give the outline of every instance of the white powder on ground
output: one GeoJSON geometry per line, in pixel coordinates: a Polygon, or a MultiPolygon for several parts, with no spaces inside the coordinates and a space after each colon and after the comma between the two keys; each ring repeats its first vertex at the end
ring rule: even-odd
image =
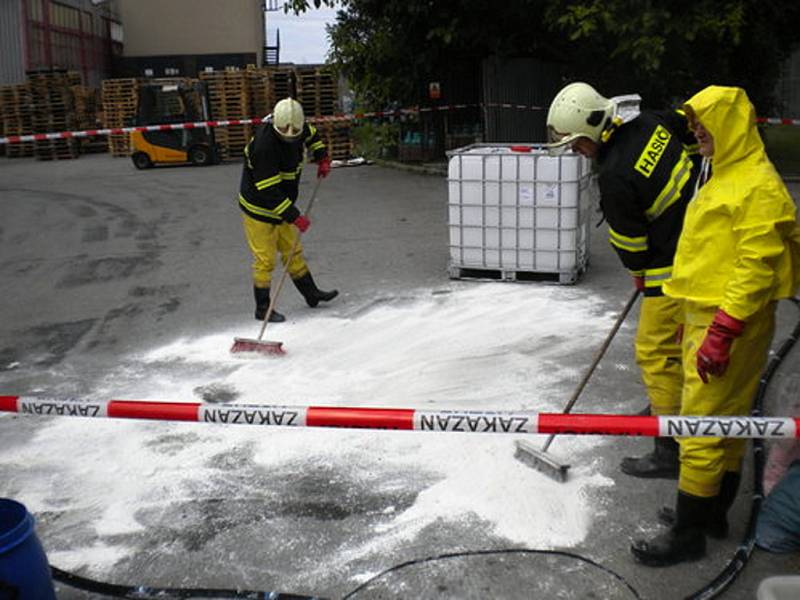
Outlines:
{"type": "MultiPolygon", "coordinates": [[[[587,365],[570,359],[577,351],[600,346],[616,315],[597,313],[597,300],[579,288],[498,283],[474,285],[453,284],[453,292],[375,304],[373,309],[348,314],[342,305],[298,313],[289,323],[268,326],[265,339],[282,341],[288,354],[280,357],[230,355],[233,337],[256,337],[260,324],[243,321],[236,329],[205,337],[181,339],[140,356],[121,357],[119,368],[97,387],[97,398],[196,402],[195,388],[212,383],[239,392],[235,403],[355,406],[440,409],[560,411],[587,365]]],[[[434,521],[478,518],[488,523],[492,533],[529,547],[547,548],[577,545],[586,536],[593,514],[585,493],[591,488],[613,484],[587,466],[573,468],[568,483],[558,483],[514,460],[514,436],[494,434],[423,433],[311,429],[299,430],[209,426],[200,424],[61,419],[43,427],[32,444],[3,453],[0,462],[26,465],[19,497],[31,511],[86,509],[97,536],[133,533],[144,527],[133,518],[136,509],[181,501],[190,489],[196,494],[209,479],[208,459],[237,445],[254,444],[256,463],[268,467],[294,462],[322,460],[333,469],[387,472],[414,469],[431,473],[434,483],[422,491],[408,509],[387,512],[389,518],[364,545],[354,542],[326,564],[326,569],[409,540],[434,521]],[[171,434],[178,436],[165,453],[162,441],[171,434]]],[[[69,569],[89,565],[101,572],[125,554],[125,549],[106,547],[96,541],[50,557],[59,567],[69,569]]],[[[550,451],[557,457],[573,457],[603,442],[602,437],[560,437],[550,451]]],[[[208,494],[236,494],[236,489],[210,490],[208,494]]]]}

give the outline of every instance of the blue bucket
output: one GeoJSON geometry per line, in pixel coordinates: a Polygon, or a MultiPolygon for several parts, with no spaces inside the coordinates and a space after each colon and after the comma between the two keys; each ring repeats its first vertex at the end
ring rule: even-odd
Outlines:
{"type": "Polygon", "coordinates": [[[0,498],[0,600],[56,600],[52,582],[51,571],[44,551],[35,533],[33,517],[21,503],[10,499],[0,498]]]}

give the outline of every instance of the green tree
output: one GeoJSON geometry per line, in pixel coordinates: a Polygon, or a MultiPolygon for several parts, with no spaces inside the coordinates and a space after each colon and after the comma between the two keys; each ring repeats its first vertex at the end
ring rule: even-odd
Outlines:
{"type": "Polygon", "coordinates": [[[390,102],[415,103],[422,85],[447,69],[453,59],[531,55],[560,63],[566,80],[582,79],[591,83],[607,95],[638,91],[648,104],[656,106],[683,99],[710,83],[744,86],[762,115],[772,109],[773,93],[781,64],[799,42],[795,27],[800,20],[800,3],[795,0],[507,0],[501,3],[488,3],[483,0],[290,0],[285,7],[299,13],[312,6],[338,6],[337,23],[328,29],[333,44],[330,59],[350,80],[359,96],[375,106],[390,102]]]}
{"type": "Polygon", "coordinates": [[[656,0],[646,1],[624,0],[551,0],[545,19],[551,28],[562,33],[570,43],[560,43],[572,77],[584,79],[611,93],[637,91],[652,103],[664,103],[678,98],[683,99],[709,84],[737,85],[745,88],[760,111],[772,110],[774,88],[782,63],[797,45],[796,25],[800,20],[800,4],[794,0],[656,0]]]}

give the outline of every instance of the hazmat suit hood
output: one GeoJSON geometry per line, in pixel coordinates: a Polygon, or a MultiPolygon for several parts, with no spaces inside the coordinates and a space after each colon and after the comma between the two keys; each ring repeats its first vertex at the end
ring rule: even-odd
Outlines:
{"type": "Polygon", "coordinates": [[[686,301],[686,322],[707,327],[718,308],[738,320],[746,321],[779,299],[792,297],[800,284],[800,228],[797,223],[795,203],[768,157],[756,126],[754,109],[743,89],[733,87],[709,86],[694,96],[684,104],[690,119],[697,119],[714,138],[711,176],[698,190],[688,206],[675,257],[671,279],[661,287],[666,295],[686,301]]]}
{"type": "Polygon", "coordinates": [[[755,110],[746,93],[743,89],[735,87],[709,86],[692,97],[684,105],[690,115],[694,116],[711,134],[714,140],[714,149],[713,160],[714,170],[718,172],[744,159],[765,159],[765,149],[756,125],[755,110]]]}

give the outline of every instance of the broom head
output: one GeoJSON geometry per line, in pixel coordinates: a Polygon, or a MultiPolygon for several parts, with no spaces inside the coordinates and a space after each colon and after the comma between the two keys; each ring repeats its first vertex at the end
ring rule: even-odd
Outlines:
{"type": "Polygon", "coordinates": [[[236,337],[230,351],[232,353],[256,353],[272,355],[281,355],[286,353],[282,347],[282,342],[276,341],[262,340],[246,338],[242,338],[236,337]]]}

